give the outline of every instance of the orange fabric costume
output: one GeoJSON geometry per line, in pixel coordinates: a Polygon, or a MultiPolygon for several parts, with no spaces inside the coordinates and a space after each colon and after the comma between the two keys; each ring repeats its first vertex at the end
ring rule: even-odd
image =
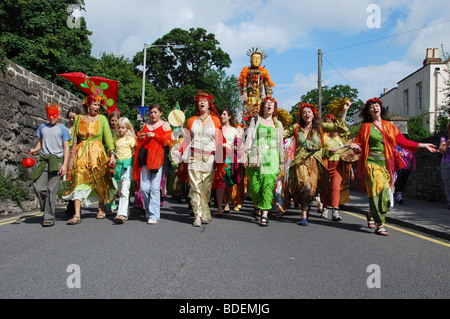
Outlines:
{"type": "MultiPolygon", "coordinates": [[[[396,149],[397,144],[415,153],[417,150],[419,143],[407,140],[394,124],[390,121],[382,120],[382,134],[384,142],[384,149],[387,169],[391,178],[391,183],[394,183],[395,166],[394,160],[394,152],[396,149]]],[[[360,156],[355,174],[355,177],[362,182],[360,186],[363,191],[367,159],[370,151],[369,146],[369,138],[373,123],[369,122],[363,124],[354,142],[356,144],[360,146],[362,150],[362,156],[360,156]]]]}
{"type": "MultiPolygon", "coordinates": [[[[146,165],[149,170],[158,169],[163,165],[164,161],[164,147],[168,145],[172,142],[172,130],[164,131],[163,124],[151,132],[145,124],[143,131],[139,132],[137,137],[136,154],[139,154],[140,147],[144,147],[148,150],[147,154],[147,158],[146,165]],[[152,132],[156,135],[154,137],[146,138],[139,140],[139,136],[143,133],[147,133],[152,132]]],[[[136,155],[133,164],[133,180],[139,180],[141,172],[142,167],[139,166],[138,159],[136,155]]]]}

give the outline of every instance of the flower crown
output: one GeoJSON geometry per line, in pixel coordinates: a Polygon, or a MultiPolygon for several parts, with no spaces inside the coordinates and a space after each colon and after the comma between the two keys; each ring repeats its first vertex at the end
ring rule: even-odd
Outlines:
{"type": "Polygon", "coordinates": [[[197,102],[202,98],[206,98],[209,102],[213,103],[214,99],[213,95],[211,95],[201,90],[199,90],[199,92],[195,97],[195,102],[197,102]]]}
{"type": "Polygon", "coordinates": [[[211,95],[201,90],[199,90],[199,92],[195,97],[195,104],[197,104],[201,98],[206,99],[207,99],[209,103],[210,111],[213,114],[217,114],[217,111],[213,103],[214,102],[214,98],[213,95],[211,95]]]}
{"type": "Polygon", "coordinates": [[[267,96],[261,101],[261,105],[264,105],[265,102],[269,100],[273,102],[275,104],[275,108],[277,108],[278,104],[274,97],[268,96],[267,96]]]}
{"type": "Polygon", "coordinates": [[[313,111],[315,117],[316,116],[318,115],[318,111],[316,107],[312,104],[304,103],[299,103],[295,106],[297,106],[299,111],[298,112],[298,116],[301,117],[302,112],[304,108],[308,107],[309,108],[313,111]]]}
{"type": "Polygon", "coordinates": [[[336,117],[332,114],[328,114],[324,116],[324,121],[329,118],[330,119],[334,122],[336,122],[336,117]]]}
{"type": "Polygon", "coordinates": [[[378,103],[381,106],[383,106],[383,104],[381,100],[376,97],[373,98],[368,100],[367,100],[364,107],[365,108],[372,104],[378,103]]]}
{"type": "Polygon", "coordinates": [[[103,107],[104,106],[106,105],[106,101],[103,96],[99,95],[95,96],[94,95],[90,95],[85,98],[82,104],[84,106],[88,106],[91,102],[96,101],[100,101],[100,103],[103,107]]]}

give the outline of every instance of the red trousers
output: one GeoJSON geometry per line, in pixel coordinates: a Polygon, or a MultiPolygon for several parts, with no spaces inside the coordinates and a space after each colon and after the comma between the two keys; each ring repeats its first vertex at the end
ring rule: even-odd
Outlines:
{"type": "Polygon", "coordinates": [[[340,203],[340,197],[341,187],[345,173],[344,164],[342,161],[328,161],[328,169],[330,177],[330,180],[326,191],[320,196],[322,204],[329,207],[338,208],[340,203]]]}

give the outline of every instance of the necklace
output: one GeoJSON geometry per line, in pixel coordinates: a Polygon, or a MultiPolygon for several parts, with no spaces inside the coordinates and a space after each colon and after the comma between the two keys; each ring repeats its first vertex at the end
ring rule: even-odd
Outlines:
{"type": "Polygon", "coordinates": [[[271,116],[267,118],[261,117],[262,124],[265,126],[273,126],[273,119],[271,116]]]}
{"type": "Polygon", "coordinates": [[[94,122],[97,118],[97,115],[93,116],[87,115],[84,117],[84,121],[90,123],[94,122]]]}

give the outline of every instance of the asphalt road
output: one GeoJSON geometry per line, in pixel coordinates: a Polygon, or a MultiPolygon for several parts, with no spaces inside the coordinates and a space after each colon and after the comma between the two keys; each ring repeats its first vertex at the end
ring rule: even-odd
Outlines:
{"type": "Polygon", "coordinates": [[[449,247],[394,229],[388,229],[390,236],[384,237],[373,234],[373,230],[368,229],[364,220],[354,214],[342,212],[343,222],[320,219],[313,208],[308,228],[296,224],[299,218],[298,211],[289,211],[280,221],[270,217],[269,227],[264,228],[256,224],[251,214],[251,205],[248,201],[240,212],[230,214],[221,219],[215,218],[211,224],[197,228],[192,226],[193,218],[187,212],[187,204],[168,201],[162,209],[160,224],[148,225],[140,211],[133,209],[130,220],[122,225],[115,225],[110,218],[97,221],[95,208],[82,209],[82,224],[71,226],[66,225],[66,216],[60,211],[54,228],[41,228],[40,217],[28,217],[12,222],[0,220],[0,298],[34,298],[167,299],[330,299],[371,299],[448,298],[450,294],[449,247]]]}

